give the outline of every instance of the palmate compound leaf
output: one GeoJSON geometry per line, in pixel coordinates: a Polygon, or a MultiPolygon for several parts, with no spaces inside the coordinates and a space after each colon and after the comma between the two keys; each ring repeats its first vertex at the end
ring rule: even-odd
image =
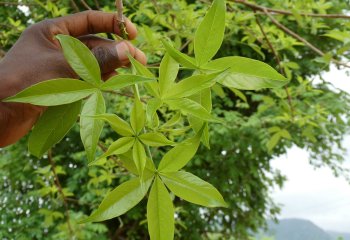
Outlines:
{"type": "Polygon", "coordinates": [[[61,79],[55,79],[42,82],[31,86],[25,89],[14,96],[8,98],[3,101],[6,102],[13,102],[30,103],[35,105],[44,106],[54,106],[72,103],[84,98],[94,93],[97,89],[92,85],[83,81],[78,80],[74,79],[69,79],[63,78],[61,79]]]}
{"type": "Polygon", "coordinates": [[[155,147],[160,146],[173,145],[174,143],[166,138],[163,134],[156,132],[148,132],[150,133],[145,133],[139,136],[139,139],[146,145],[155,147]]]}
{"type": "Polygon", "coordinates": [[[101,92],[97,90],[85,103],[82,110],[81,114],[80,123],[80,133],[81,137],[87,156],[89,162],[93,161],[95,157],[95,154],[100,135],[102,131],[103,125],[104,124],[102,120],[92,118],[91,116],[102,114],[104,114],[106,110],[105,102],[101,92]]]}
{"type": "Polygon", "coordinates": [[[215,56],[221,45],[224,37],[225,25],[225,21],[226,5],[225,0],[214,0],[214,1],[197,30],[195,34],[194,43],[194,47],[195,57],[198,65],[201,66],[206,63],[215,56]]]}
{"type": "Polygon", "coordinates": [[[232,57],[226,57],[214,60],[205,65],[204,68],[218,71],[228,69],[225,74],[218,82],[227,87],[231,87],[244,90],[257,90],[263,88],[269,88],[280,87],[288,83],[287,79],[280,74],[270,66],[262,62],[255,60],[242,57],[234,56],[232,57]]]}
{"type": "Polygon", "coordinates": [[[176,172],[171,172],[161,173],[161,177],[163,181],[170,190],[177,196],[187,201],[200,205],[207,207],[226,207],[228,206],[219,192],[216,188],[207,182],[190,173],[183,171],[178,171],[176,172]]]}
{"type": "MultiPolygon", "coordinates": [[[[192,128],[196,133],[202,129],[203,128],[203,132],[202,137],[201,139],[204,145],[209,149],[210,149],[210,142],[209,127],[208,123],[199,118],[192,115],[188,115],[188,120],[192,128]]],[[[197,102],[203,106],[208,112],[211,112],[212,108],[211,88],[207,88],[196,94],[190,97],[193,101],[197,102]]]]}
{"type": "Polygon", "coordinates": [[[162,105],[163,104],[161,100],[157,98],[153,98],[149,100],[148,99],[146,110],[146,114],[147,120],[146,122],[150,125],[157,116],[157,111],[162,105]]]}
{"type": "Polygon", "coordinates": [[[172,172],[177,171],[183,167],[190,161],[197,151],[198,148],[200,143],[200,139],[203,131],[199,131],[194,137],[183,142],[182,142],[166,153],[163,157],[158,167],[158,171],[161,172],[172,172]]]}
{"type": "MultiPolygon", "coordinates": [[[[133,159],[132,151],[129,151],[123,154],[119,155],[118,155],[125,168],[130,172],[137,176],[139,176],[139,174],[137,168],[133,159]]],[[[155,166],[152,160],[148,158],[146,158],[146,164],[144,172],[144,179],[146,179],[149,177],[153,176],[156,170],[155,166]]]]}
{"type": "MultiPolygon", "coordinates": [[[[154,74],[150,71],[143,65],[135,59],[130,55],[128,55],[128,57],[131,63],[137,74],[148,78],[155,78],[154,74]]],[[[145,87],[150,94],[155,97],[159,97],[159,91],[158,84],[155,82],[146,82],[145,85],[145,87]]]]}
{"type": "Polygon", "coordinates": [[[157,176],[152,186],[149,197],[147,205],[147,213],[148,229],[151,240],[172,240],[174,237],[174,207],[170,196],[168,191],[164,185],[159,177],[157,176]]]}
{"type": "Polygon", "coordinates": [[[118,116],[115,114],[102,114],[98,115],[92,116],[93,118],[103,120],[109,123],[109,124],[115,132],[122,136],[130,136],[134,135],[134,132],[129,123],[122,119],[118,116]]]}
{"type": "Polygon", "coordinates": [[[127,212],[141,201],[144,197],[147,192],[152,181],[154,177],[150,177],[142,183],[139,178],[135,178],[123,183],[116,188],[107,195],[102,202],[96,211],[91,214],[88,218],[81,221],[80,223],[93,222],[98,222],[114,218],[119,216],[127,212]]]}
{"type": "Polygon", "coordinates": [[[28,143],[29,152],[35,156],[39,158],[54,145],[60,141],[64,137],[74,124],[77,120],[78,115],[81,109],[81,100],[73,103],[64,105],[56,106],[49,107],[40,118],[36,124],[29,138],[28,143]]]}
{"type": "Polygon", "coordinates": [[[131,114],[130,119],[131,126],[136,136],[137,135],[138,135],[144,127],[145,126],[146,116],[144,108],[142,102],[137,98],[135,98],[134,103],[131,114]]]}
{"type": "Polygon", "coordinates": [[[215,73],[207,74],[195,75],[182,80],[171,88],[171,91],[169,91],[165,94],[163,98],[166,99],[189,97],[190,96],[200,92],[201,91],[212,86],[216,83],[216,80],[220,78],[222,72],[217,72],[215,73]]]}
{"type": "Polygon", "coordinates": [[[169,54],[165,54],[161,62],[159,70],[159,82],[160,96],[161,96],[165,95],[168,89],[172,89],[172,87],[177,76],[179,69],[179,65],[169,54]]]}
{"type": "Polygon", "coordinates": [[[155,81],[157,79],[155,78],[151,78],[142,76],[134,75],[118,75],[110,78],[99,87],[103,90],[116,90],[129,86],[139,83],[155,81]]]}
{"type": "Polygon", "coordinates": [[[132,149],[133,157],[134,162],[137,169],[138,175],[143,176],[143,174],[146,164],[146,154],[145,149],[142,143],[137,139],[135,141],[132,149]]]}
{"type": "Polygon", "coordinates": [[[198,67],[196,64],[196,60],[182,53],[176,49],[169,43],[165,40],[162,40],[162,42],[168,54],[175,60],[180,64],[185,67],[192,69],[197,69],[198,67]]]}
{"type": "Polygon", "coordinates": [[[78,75],[84,80],[96,86],[102,84],[100,68],[98,63],[96,59],[88,47],[79,40],[70,36],[60,34],[55,37],[60,41],[63,51],[65,57],[69,64],[78,75]]]}
{"type": "Polygon", "coordinates": [[[183,112],[183,113],[187,115],[190,114],[196,117],[206,121],[215,122],[220,122],[222,121],[214,117],[200,104],[190,99],[186,98],[181,98],[179,99],[173,99],[165,100],[165,103],[167,103],[171,109],[179,110],[183,112]]]}
{"type": "Polygon", "coordinates": [[[117,155],[122,154],[130,150],[133,146],[135,142],[135,138],[133,137],[122,137],[112,143],[108,148],[106,152],[97,159],[89,164],[90,165],[92,165],[97,161],[102,158],[104,158],[113,155],[117,155]]]}

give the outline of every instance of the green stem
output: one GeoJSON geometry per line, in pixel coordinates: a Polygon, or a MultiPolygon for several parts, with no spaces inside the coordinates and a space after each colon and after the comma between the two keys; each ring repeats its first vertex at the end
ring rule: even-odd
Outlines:
{"type": "MultiPolygon", "coordinates": [[[[138,99],[140,102],[141,100],[138,87],[136,83],[133,87],[133,88],[135,99],[138,99]]],[[[146,151],[150,159],[153,161],[153,158],[151,153],[150,148],[148,145],[144,145],[146,146],[146,151]]],[[[146,131],[146,127],[143,128],[143,133],[144,133],[148,132],[146,131]]]]}

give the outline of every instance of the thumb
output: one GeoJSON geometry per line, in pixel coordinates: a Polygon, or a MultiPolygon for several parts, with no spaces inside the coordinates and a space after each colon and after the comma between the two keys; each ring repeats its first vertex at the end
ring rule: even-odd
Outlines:
{"type": "Polygon", "coordinates": [[[138,49],[135,48],[131,43],[127,41],[123,41],[117,42],[110,40],[101,38],[94,36],[85,36],[79,39],[83,42],[89,47],[96,58],[100,66],[101,70],[101,74],[104,75],[115,71],[115,69],[129,65],[128,53],[129,54],[142,63],[146,65],[146,57],[144,53],[138,49]]]}

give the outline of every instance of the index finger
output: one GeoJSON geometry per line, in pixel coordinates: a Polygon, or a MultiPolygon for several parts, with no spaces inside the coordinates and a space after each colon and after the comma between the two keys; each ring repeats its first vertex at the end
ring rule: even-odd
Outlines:
{"type": "MultiPolygon", "coordinates": [[[[114,33],[120,36],[122,31],[119,28],[119,23],[116,14],[93,10],[86,11],[58,18],[53,20],[53,23],[58,26],[62,34],[68,34],[74,37],[84,36],[84,35],[100,33],[114,33]]],[[[134,39],[137,34],[137,30],[135,26],[129,19],[125,18],[126,29],[129,35],[129,39],[134,39]]]]}

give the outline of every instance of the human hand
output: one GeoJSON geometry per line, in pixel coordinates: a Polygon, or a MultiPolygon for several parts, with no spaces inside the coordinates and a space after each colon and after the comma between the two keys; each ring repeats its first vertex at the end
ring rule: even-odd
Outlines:
{"type": "MultiPolygon", "coordinates": [[[[101,68],[102,77],[105,79],[112,75],[116,74],[115,69],[130,64],[126,53],[129,53],[136,59],[145,65],[146,58],[143,52],[136,48],[128,41],[123,41],[117,42],[92,35],[98,33],[114,33],[119,35],[118,23],[115,14],[96,11],[86,11],[83,12],[55,19],[45,20],[33,25],[24,31],[19,39],[6,55],[4,59],[0,62],[0,100],[11,96],[28,87],[41,81],[58,78],[78,78],[78,76],[69,65],[65,59],[58,40],[54,36],[60,34],[70,35],[79,39],[90,48],[97,59],[101,68]]],[[[36,106],[30,104],[14,103],[6,103],[0,102],[0,148],[13,143],[30,131],[35,122],[45,109],[44,107],[36,106]]],[[[134,39],[137,34],[136,27],[128,20],[126,20],[126,26],[130,39],[134,39]]]]}

